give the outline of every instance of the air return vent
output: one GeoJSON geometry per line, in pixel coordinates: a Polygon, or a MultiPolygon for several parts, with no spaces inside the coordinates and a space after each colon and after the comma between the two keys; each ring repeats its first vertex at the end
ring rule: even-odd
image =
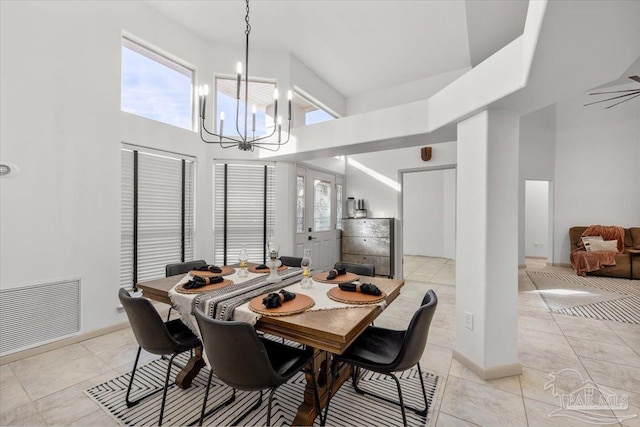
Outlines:
{"type": "Polygon", "coordinates": [[[78,334],[81,328],[80,293],[80,279],[73,279],[0,291],[0,357],[12,353],[41,345],[78,334]]]}

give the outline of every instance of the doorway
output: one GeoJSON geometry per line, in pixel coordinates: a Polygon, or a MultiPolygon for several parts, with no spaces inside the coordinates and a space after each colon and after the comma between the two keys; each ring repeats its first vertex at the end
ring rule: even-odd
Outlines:
{"type": "Polygon", "coordinates": [[[552,249],[553,245],[551,221],[552,221],[551,212],[552,199],[551,198],[551,185],[550,181],[538,180],[525,180],[525,248],[524,252],[525,258],[536,260],[552,262],[552,249]]]}
{"type": "Polygon", "coordinates": [[[402,241],[403,255],[445,258],[455,260],[456,218],[456,171],[454,166],[445,166],[436,168],[400,171],[400,177],[402,188],[399,206],[400,218],[402,222],[403,236],[402,241]]]}

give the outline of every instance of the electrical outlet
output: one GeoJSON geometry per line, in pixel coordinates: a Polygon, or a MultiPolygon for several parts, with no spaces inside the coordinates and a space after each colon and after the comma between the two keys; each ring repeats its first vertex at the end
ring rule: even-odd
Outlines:
{"type": "Polygon", "coordinates": [[[465,311],[465,327],[471,330],[473,330],[473,314],[465,311]]]}

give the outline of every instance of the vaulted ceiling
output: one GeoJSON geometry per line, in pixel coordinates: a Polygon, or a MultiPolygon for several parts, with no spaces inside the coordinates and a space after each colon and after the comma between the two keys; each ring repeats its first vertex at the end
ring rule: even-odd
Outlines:
{"type": "MultiPolygon", "coordinates": [[[[347,98],[452,71],[475,66],[523,33],[528,0],[447,0],[443,1],[427,0],[418,1],[400,0],[373,1],[365,0],[323,0],[289,1],[254,0],[250,3],[251,45],[257,48],[285,51],[291,53],[347,98]]],[[[245,4],[242,0],[224,1],[200,1],[152,0],[147,3],[202,37],[215,43],[243,46],[245,4]]]]}

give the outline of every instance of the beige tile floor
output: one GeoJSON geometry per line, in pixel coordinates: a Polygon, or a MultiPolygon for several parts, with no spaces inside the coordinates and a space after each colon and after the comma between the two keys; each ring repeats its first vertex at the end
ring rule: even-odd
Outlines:
{"type": "MultiPolygon", "coordinates": [[[[448,259],[406,256],[404,262],[406,284],[401,295],[375,322],[379,326],[405,328],[425,292],[433,288],[440,299],[430,330],[428,343],[421,361],[423,368],[438,373],[442,380],[431,417],[431,424],[437,426],[508,426],[585,425],[580,422],[564,417],[549,417],[550,413],[560,407],[559,399],[543,389],[550,372],[570,367],[619,395],[628,394],[629,410],[615,412],[619,415],[640,414],[640,326],[568,316],[550,314],[522,269],[519,273],[519,349],[523,375],[484,381],[452,358],[452,350],[455,344],[455,262],[448,259]]],[[[82,392],[88,388],[131,369],[137,345],[129,328],[0,366],[0,425],[72,425],[95,426],[117,425],[114,421],[82,392]]],[[[555,384],[557,390],[570,393],[581,384],[574,376],[559,376],[555,384]]],[[[538,260],[528,260],[527,269],[545,269],[551,271],[572,272],[567,268],[547,267],[538,260]]],[[[640,426],[640,419],[636,417],[621,423],[625,426],[640,426]]],[[[147,361],[154,357],[147,354],[143,357],[147,361]]]]}

